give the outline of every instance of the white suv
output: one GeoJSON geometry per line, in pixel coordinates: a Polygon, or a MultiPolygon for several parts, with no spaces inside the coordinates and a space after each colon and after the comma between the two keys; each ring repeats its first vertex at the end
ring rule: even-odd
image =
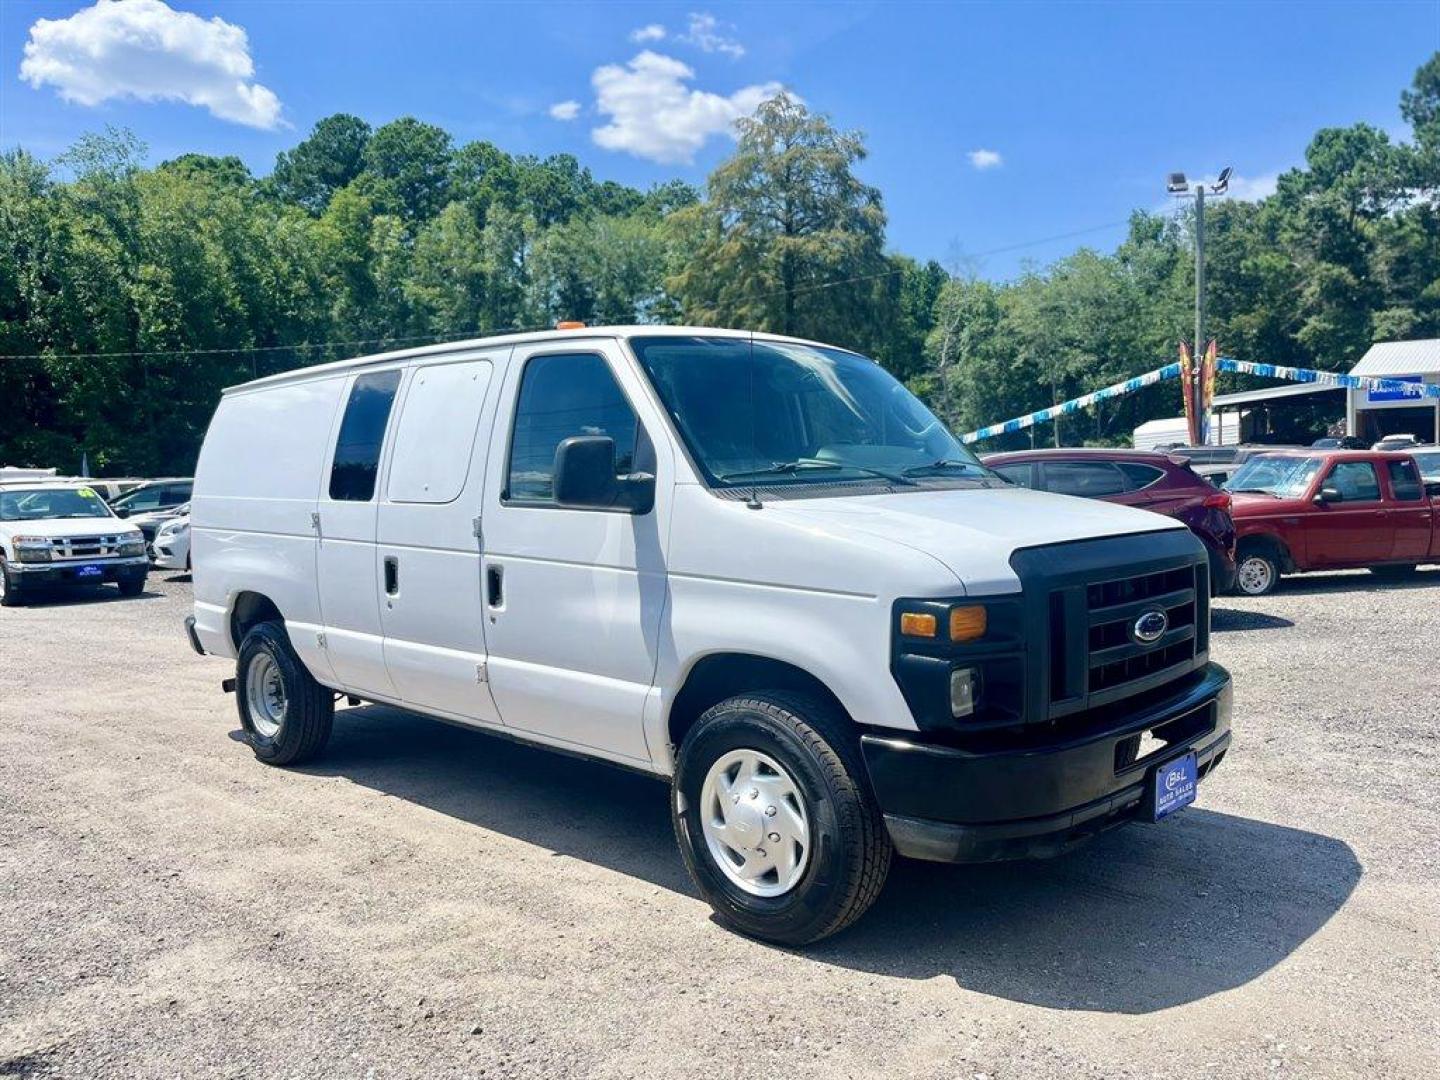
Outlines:
{"type": "Polygon", "coordinates": [[[144,539],[139,529],[117,518],[97,492],[83,483],[39,482],[0,485],[0,604],[13,607],[41,588],[115,582],[124,596],[138,595],[143,590],[148,570],[144,539]]]}
{"type": "Polygon", "coordinates": [[[1013,488],[979,463],[916,398],[871,359],[820,344],[762,334],[655,326],[542,332],[393,353],[272,376],[225,393],[199,458],[191,511],[195,606],[187,630],[197,651],[235,659],[239,717],[257,758],[278,765],[307,760],[326,745],[337,695],[390,704],[668,777],[678,844],[697,885],[728,926],[776,942],[802,945],[845,927],[875,900],[893,854],[968,862],[1052,854],[1113,824],[1158,819],[1187,804],[1230,745],[1230,677],[1209,659],[1208,565],[1203,546],[1173,519],[1124,507],[1013,488]]]}

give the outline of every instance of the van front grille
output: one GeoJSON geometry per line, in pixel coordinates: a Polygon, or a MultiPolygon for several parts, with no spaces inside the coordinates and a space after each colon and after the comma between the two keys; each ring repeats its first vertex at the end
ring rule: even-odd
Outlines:
{"type": "Polygon", "coordinates": [[[1196,564],[1192,563],[1155,572],[1088,583],[1085,589],[1087,626],[1086,693],[1093,706],[1097,694],[1110,698],[1121,696],[1131,684],[1151,682],[1156,675],[1173,669],[1189,670],[1195,658],[1199,639],[1197,632],[1198,597],[1196,564]],[[1136,623],[1149,613],[1164,612],[1164,630],[1155,641],[1144,641],[1136,634],[1136,623]]]}
{"type": "Polygon", "coordinates": [[[1015,560],[1027,581],[1043,588],[1043,601],[1037,595],[1035,615],[1048,630],[1046,666],[1037,682],[1037,717],[1079,720],[1081,715],[1157,688],[1184,677],[1209,659],[1209,564],[1184,532],[1145,539],[1148,549],[1138,555],[1133,538],[1084,542],[1017,553],[1015,560]]]}

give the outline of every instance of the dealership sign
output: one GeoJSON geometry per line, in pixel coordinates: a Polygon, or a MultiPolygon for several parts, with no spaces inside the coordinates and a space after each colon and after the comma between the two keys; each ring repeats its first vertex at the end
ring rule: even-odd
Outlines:
{"type": "MultiPolygon", "coordinates": [[[[1372,387],[1368,391],[1368,401],[1372,403],[1391,402],[1404,400],[1418,397],[1420,392],[1401,388],[1391,389],[1380,389],[1372,387]]],[[[1389,377],[1390,381],[1397,382],[1418,384],[1423,383],[1423,377],[1419,375],[1397,375],[1389,377]]]]}

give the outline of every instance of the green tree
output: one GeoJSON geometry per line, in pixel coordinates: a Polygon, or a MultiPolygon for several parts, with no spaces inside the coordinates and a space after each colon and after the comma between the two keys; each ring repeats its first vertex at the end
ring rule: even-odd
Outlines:
{"type": "Polygon", "coordinates": [[[448,202],[453,154],[451,138],[444,130],[411,117],[404,117],[375,129],[363,151],[366,174],[373,182],[372,194],[385,211],[400,216],[412,227],[434,216],[448,202]]]}
{"type": "Polygon", "coordinates": [[[293,149],[278,155],[270,181],[281,199],[297,204],[314,214],[322,212],[335,192],[347,186],[360,174],[365,164],[365,152],[371,136],[371,126],[356,116],[340,113],[319,120],[306,139],[293,149]]]}
{"type": "Polygon", "coordinates": [[[887,270],[883,249],[885,218],[878,190],[861,183],[852,169],[866,155],[861,135],[838,131],[825,116],[811,114],[799,100],[784,93],[760,105],[754,117],[739,121],[737,151],[709,176],[706,202],[681,212],[683,233],[693,245],[668,284],[688,314],[707,324],[746,326],[864,346],[876,340],[878,319],[867,299],[874,298],[873,279],[887,270]]]}

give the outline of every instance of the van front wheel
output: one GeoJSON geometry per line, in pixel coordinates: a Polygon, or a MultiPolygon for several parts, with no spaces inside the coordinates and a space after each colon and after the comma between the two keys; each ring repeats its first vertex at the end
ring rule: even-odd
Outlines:
{"type": "Polygon", "coordinates": [[[332,727],[334,700],[331,692],[318,684],[296,656],[282,625],[268,621],[252,627],[241,642],[237,660],[236,695],[240,721],[256,758],[273,765],[297,765],[317,755],[328,741],[332,727]]]}
{"type": "Polygon", "coordinates": [[[677,840],[692,878],[723,924],[746,935],[787,946],[806,945],[841,930],[860,917],[879,895],[893,853],[883,819],[867,784],[856,741],[843,717],[830,705],[810,696],[776,691],[727,699],[706,712],[687,735],[679,752],[672,809],[677,840]]]}

